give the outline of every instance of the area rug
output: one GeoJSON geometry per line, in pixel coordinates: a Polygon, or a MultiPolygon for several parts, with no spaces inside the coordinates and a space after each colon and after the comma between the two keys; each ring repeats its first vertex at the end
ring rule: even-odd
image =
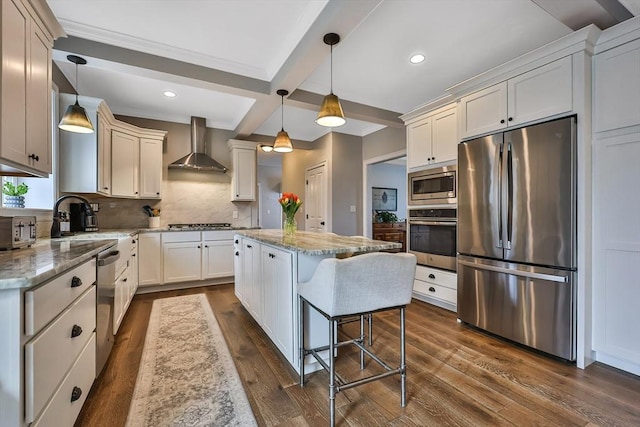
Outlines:
{"type": "Polygon", "coordinates": [[[126,425],[128,427],[153,426],[257,426],[256,422],[236,369],[220,329],[205,295],[193,295],[154,300],[138,375],[126,425]]]}

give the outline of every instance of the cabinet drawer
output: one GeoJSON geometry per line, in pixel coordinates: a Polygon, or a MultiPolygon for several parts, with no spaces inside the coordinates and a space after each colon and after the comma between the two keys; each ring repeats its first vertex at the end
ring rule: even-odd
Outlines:
{"type": "Polygon", "coordinates": [[[179,242],[199,242],[201,239],[201,231],[177,231],[175,232],[166,232],[162,233],[162,243],[179,242]]]}
{"type": "Polygon", "coordinates": [[[96,295],[95,286],[93,286],[58,318],[54,321],[32,340],[25,345],[25,401],[27,422],[31,422],[42,409],[61,382],[63,378],[86,344],[91,338],[96,325],[96,295]],[[77,336],[72,339],[72,332],[77,324],[83,331],[77,336]]]}
{"type": "Polygon", "coordinates": [[[96,341],[94,333],[58,389],[38,419],[32,426],[36,427],[40,426],[44,427],[57,425],[62,426],[72,426],[75,422],[78,415],[85,401],[96,375],[96,341]],[[75,388],[80,389],[79,397],[73,401],[75,388]]]}
{"type": "Polygon", "coordinates": [[[64,273],[34,290],[25,292],[25,334],[28,336],[34,335],[62,311],[78,297],[84,293],[96,280],[96,264],[94,258],[64,273]]]}
{"type": "Polygon", "coordinates": [[[233,240],[234,236],[236,232],[235,230],[215,230],[211,231],[202,231],[202,237],[204,241],[225,240],[233,240]]]}
{"type": "Polygon", "coordinates": [[[457,289],[457,276],[456,274],[426,267],[417,266],[416,270],[416,274],[415,278],[418,280],[443,287],[455,290],[457,289]]]}
{"type": "Polygon", "coordinates": [[[435,284],[426,282],[419,280],[414,280],[414,291],[424,295],[440,299],[451,303],[455,305],[457,301],[457,291],[454,289],[452,289],[435,284]]]}

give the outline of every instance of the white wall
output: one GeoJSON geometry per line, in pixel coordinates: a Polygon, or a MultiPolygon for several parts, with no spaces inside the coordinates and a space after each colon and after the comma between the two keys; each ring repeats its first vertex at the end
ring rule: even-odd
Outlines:
{"type": "Polygon", "coordinates": [[[401,220],[406,218],[407,188],[407,182],[406,167],[401,165],[396,165],[383,163],[375,164],[369,166],[368,178],[370,183],[369,190],[370,195],[372,187],[392,188],[397,188],[397,211],[394,212],[398,217],[401,220]]]}
{"type": "Polygon", "coordinates": [[[282,177],[282,166],[274,166],[258,165],[257,179],[260,186],[261,199],[260,202],[261,220],[260,227],[269,229],[273,228],[277,229],[281,228],[282,222],[282,210],[278,200],[281,193],[282,177]]]}

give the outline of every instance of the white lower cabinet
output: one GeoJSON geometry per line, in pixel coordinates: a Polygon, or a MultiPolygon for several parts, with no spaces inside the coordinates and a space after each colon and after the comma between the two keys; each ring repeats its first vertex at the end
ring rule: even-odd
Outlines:
{"type": "Polygon", "coordinates": [[[261,249],[262,293],[262,326],[274,343],[288,360],[293,360],[293,298],[292,253],[262,244],[261,249]]]}
{"type": "Polygon", "coordinates": [[[93,333],[90,340],[85,346],[80,355],[46,407],[38,419],[32,425],[33,427],[64,426],[71,426],[73,425],[84,403],[95,378],[96,364],[96,342],[95,333],[93,333]]]}
{"type": "Polygon", "coordinates": [[[242,272],[243,259],[242,250],[243,240],[241,236],[235,235],[233,241],[234,249],[233,247],[234,257],[234,292],[237,298],[244,304],[244,291],[243,286],[244,282],[242,272]]]}
{"type": "Polygon", "coordinates": [[[156,285],[161,284],[163,279],[162,253],[161,232],[153,232],[151,233],[140,233],[138,237],[138,281],[140,287],[156,285]]]}
{"type": "Polygon", "coordinates": [[[199,241],[177,242],[163,243],[163,282],[168,283],[192,281],[201,279],[201,242],[199,241]]]}
{"type": "Polygon", "coordinates": [[[233,231],[202,231],[202,279],[216,278],[233,276],[234,272],[234,254],[233,231]]]}
{"type": "Polygon", "coordinates": [[[446,271],[422,266],[418,265],[416,269],[416,276],[414,282],[413,294],[415,298],[450,310],[455,312],[457,308],[457,277],[456,273],[446,271]]]}
{"type": "Polygon", "coordinates": [[[242,267],[242,272],[244,304],[247,309],[258,323],[262,324],[262,280],[260,254],[261,244],[251,240],[243,239],[242,258],[243,258],[242,267]]]}

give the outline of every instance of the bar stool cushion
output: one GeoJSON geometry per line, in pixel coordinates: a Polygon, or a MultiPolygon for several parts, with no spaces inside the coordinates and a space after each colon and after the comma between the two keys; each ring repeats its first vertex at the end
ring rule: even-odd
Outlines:
{"type": "Polygon", "coordinates": [[[298,294],[310,303],[331,317],[370,312],[385,308],[407,305],[411,300],[412,290],[416,267],[416,259],[414,255],[405,253],[385,253],[378,252],[364,254],[345,259],[326,258],[320,262],[312,278],[307,282],[298,284],[298,294]]]}

